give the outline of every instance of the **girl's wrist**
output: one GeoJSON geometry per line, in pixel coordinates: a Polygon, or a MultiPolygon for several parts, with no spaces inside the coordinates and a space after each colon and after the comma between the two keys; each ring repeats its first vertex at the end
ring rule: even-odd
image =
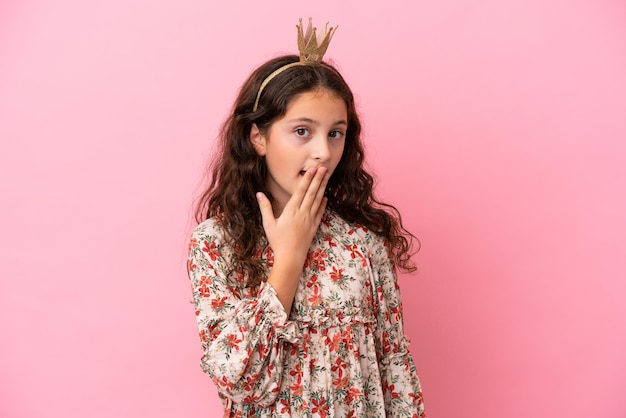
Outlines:
{"type": "Polygon", "coordinates": [[[302,272],[304,261],[301,264],[293,261],[281,263],[275,259],[266,282],[273,287],[285,311],[289,313],[302,272]]]}
{"type": "Polygon", "coordinates": [[[300,251],[290,250],[279,252],[273,250],[273,265],[275,266],[278,264],[282,265],[285,268],[298,268],[300,271],[304,265],[308,251],[302,252],[300,251]]]}
{"type": "Polygon", "coordinates": [[[293,254],[285,254],[278,257],[275,253],[270,273],[274,271],[274,274],[279,273],[282,275],[300,275],[303,268],[306,257],[302,257],[298,255],[291,253],[293,254]]]}

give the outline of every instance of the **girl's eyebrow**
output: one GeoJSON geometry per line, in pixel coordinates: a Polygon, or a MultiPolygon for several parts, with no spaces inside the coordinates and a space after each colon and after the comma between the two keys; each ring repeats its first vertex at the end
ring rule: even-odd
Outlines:
{"type": "MultiPolygon", "coordinates": [[[[309,123],[316,126],[320,125],[321,124],[317,121],[309,118],[303,117],[299,118],[297,118],[289,120],[288,123],[301,122],[309,123]]],[[[334,123],[333,126],[338,125],[348,125],[346,121],[344,120],[339,120],[334,123]]]]}

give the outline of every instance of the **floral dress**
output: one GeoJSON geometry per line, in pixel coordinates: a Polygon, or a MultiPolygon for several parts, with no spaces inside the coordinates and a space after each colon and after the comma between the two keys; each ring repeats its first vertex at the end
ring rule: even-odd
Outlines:
{"type": "MultiPolygon", "coordinates": [[[[218,217],[206,220],[195,229],[190,242],[189,269],[202,348],[201,368],[213,379],[225,409],[224,417],[424,417],[421,387],[403,330],[402,311],[395,271],[383,239],[361,226],[351,224],[327,210],[310,247],[289,316],[285,312],[271,285],[265,282],[246,288],[244,279],[231,271],[231,250],[225,242],[223,228],[218,217]]],[[[268,246],[260,255],[272,267],[272,251],[268,246]]]]}

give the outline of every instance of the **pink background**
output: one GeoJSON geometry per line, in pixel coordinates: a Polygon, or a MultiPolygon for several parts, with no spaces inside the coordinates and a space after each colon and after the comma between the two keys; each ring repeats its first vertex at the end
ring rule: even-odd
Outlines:
{"type": "Polygon", "coordinates": [[[401,277],[407,327],[431,418],[626,417],[626,263],[626,4],[620,0],[496,0],[364,3],[360,1],[268,2],[153,1],[5,0],[0,3],[0,416],[4,418],[219,417],[220,405],[210,381],[199,369],[200,351],[184,264],[191,209],[219,126],[243,80],[255,66],[279,53],[294,52],[296,18],[310,16],[341,25],[328,51],[353,88],[363,117],[370,165],[378,176],[381,194],[400,208],[407,225],[423,241],[418,275],[401,277]]]}

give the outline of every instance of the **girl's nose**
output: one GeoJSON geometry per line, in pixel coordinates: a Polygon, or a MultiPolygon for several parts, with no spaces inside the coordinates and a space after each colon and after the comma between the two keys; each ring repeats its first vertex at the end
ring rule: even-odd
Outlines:
{"type": "Polygon", "coordinates": [[[317,161],[323,162],[327,161],[330,157],[330,150],[327,138],[323,136],[319,136],[321,137],[316,137],[314,141],[312,141],[312,157],[317,161]]]}

